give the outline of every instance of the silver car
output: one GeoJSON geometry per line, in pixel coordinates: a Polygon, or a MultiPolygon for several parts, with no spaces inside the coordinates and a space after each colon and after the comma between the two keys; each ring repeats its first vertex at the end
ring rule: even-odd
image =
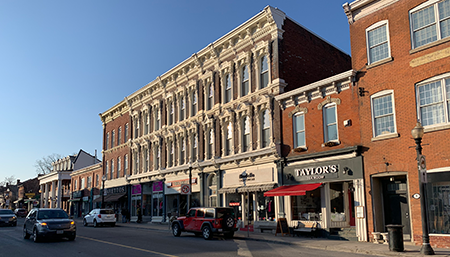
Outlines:
{"type": "Polygon", "coordinates": [[[32,234],[34,242],[38,242],[45,238],[59,238],[66,237],[71,241],[75,240],[76,234],[76,225],[74,221],[70,219],[67,213],[63,209],[36,208],[31,211],[25,219],[23,230],[23,235],[24,239],[28,239],[32,234]]]}
{"type": "Polygon", "coordinates": [[[9,209],[0,209],[0,225],[12,226],[16,226],[17,224],[17,218],[13,211],[9,209]]]}
{"type": "Polygon", "coordinates": [[[91,224],[95,227],[99,226],[100,225],[106,225],[115,226],[116,220],[116,216],[114,210],[110,209],[93,209],[92,211],[83,218],[83,225],[86,226],[90,224],[91,224]]]}

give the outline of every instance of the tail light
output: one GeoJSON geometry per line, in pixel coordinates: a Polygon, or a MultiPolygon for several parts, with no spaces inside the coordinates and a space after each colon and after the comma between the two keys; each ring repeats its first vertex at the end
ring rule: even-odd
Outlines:
{"type": "Polygon", "coordinates": [[[100,215],[99,213],[98,218],[101,218],[101,214],[100,215]]]}

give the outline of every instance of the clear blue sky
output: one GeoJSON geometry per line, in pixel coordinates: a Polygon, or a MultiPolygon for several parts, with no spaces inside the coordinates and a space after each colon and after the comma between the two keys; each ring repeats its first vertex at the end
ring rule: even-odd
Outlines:
{"type": "Polygon", "coordinates": [[[349,27],[342,6],[346,1],[335,0],[247,1],[213,1],[135,0],[131,1],[103,0],[90,0],[64,1],[58,0],[24,1],[4,0],[0,2],[0,152],[0,181],[12,175],[23,181],[36,176],[35,161],[56,152],[64,156],[79,152],[79,148],[93,154],[96,148],[101,159],[102,137],[102,124],[98,114],[107,110],[132,93],[255,15],[267,5],[277,7],[299,23],[350,55],[349,27]]]}

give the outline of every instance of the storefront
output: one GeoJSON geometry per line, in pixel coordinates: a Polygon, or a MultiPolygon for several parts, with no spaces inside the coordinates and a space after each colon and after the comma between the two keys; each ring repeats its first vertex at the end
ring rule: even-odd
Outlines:
{"type": "Polygon", "coordinates": [[[173,215],[178,216],[182,216],[186,215],[190,204],[190,207],[199,207],[200,205],[199,198],[200,200],[200,188],[198,182],[198,178],[191,178],[192,193],[189,194],[189,179],[186,175],[186,178],[179,177],[173,176],[173,178],[170,177],[166,178],[165,186],[166,206],[166,212],[168,217],[173,215]]]}
{"type": "Polygon", "coordinates": [[[366,223],[362,157],[355,151],[345,152],[352,149],[339,150],[333,155],[326,153],[312,155],[293,158],[287,160],[286,165],[283,169],[283,186],[274,189],[265,193],[265,196],[270,197],[283,196],[284,200],[283,205],[286,218],[291,225],[299,222],[309,226],[313,223],[318,223],[320,228],[326,231],[331,235],[346,228],[360,241],[367,241],[367,230],[366,223]]]}
{"type": "Polygon", "coordinates": [[[106,188],[104,197],[99,197],[100,201],[104,200],[104,207],[112,209],[117,213],[124,208],[126,208],[128,201],[126,186],[117,186],[119,187],[106,188]]]}
{"type": "Polygon", "coordinates": [[[164,181],[154,181],[152,185],[152,202],[151,206],[152,210],[152,222],[160,222],[164,221],[164,181]]]}
{"type": "Polygon", "coordinates": [[[427,171],[428,175],[428,184],[427,182],[428,189],[427,193],[428,199],[429,227],[430,227],[429,231],[431,236],[446,236],[450,235],[450,171],[449,173],[450,168],[443,168],[439,169],[435,169],[427,171]]]}
{"type": "Polygon", "coordinates": [[[271,163],[244,168],[225,170],[221,172],[221,180],[222,186],[218,191],[221,198],[222,205],[226,207],[233,207],[242,227],[248,224],[257,228],[259,223],[275,220],[277,211],[274,197],[270,196],[264,196],[264,193],[276,187],[277,185],[277,171],[275,163],[271,163]],[[244,187],[244,182],[242,175],[244,171],[247,176],[244,187]]]}

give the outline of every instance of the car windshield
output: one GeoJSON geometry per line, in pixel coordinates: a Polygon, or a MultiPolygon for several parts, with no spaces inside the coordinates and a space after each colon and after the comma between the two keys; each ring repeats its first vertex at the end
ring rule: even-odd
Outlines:
{"type": "Polygon", "coordinates": [[[0,210],[0,214],[14,214],[12,210],[0,210]]]}
{"type": "Polygon", "coordinates": [[[40,210],[38,214],[38,219],[67,219],[68,217],[67,213],[65,211],[59,210],[40,210]]]}
{"type": "Polygon", "coordinates": [[[230,216],[233,217],[235,216],[234,211],[233,209],[229,208],[217,208],[216,213],[217,211],[217,218],[222,218],[226,216],[230,216]]]}
{"type": "Polygon", "coordinates": [[[114,214],[114,211],[110,209],[108,210],[100,210],[100,214],[114,214]]]}

